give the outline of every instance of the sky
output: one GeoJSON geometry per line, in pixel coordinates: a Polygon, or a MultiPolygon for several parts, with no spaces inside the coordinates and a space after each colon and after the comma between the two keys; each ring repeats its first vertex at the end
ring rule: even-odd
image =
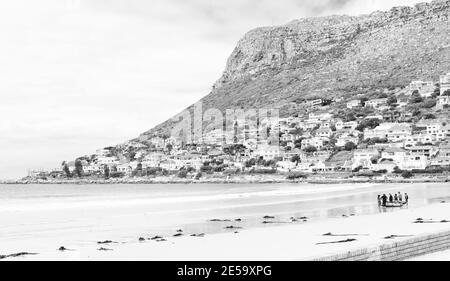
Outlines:
{"type": "Polygon", "coordinates": [[[59,167],[62,161],[93,153],[96,149],[125,142],[173,116],[209,93],[214,82],[220,78],[228,58],[239,39],[249,30],[260,26],[281,25],[298,18],[336,14],[358,15],[380,10],[387,10],[394,6],[409,5],[424,1],[408,0],[183,0],[16,0],[0,2],[0,179],[16,179],[26,175],[28,169],[49,169],[59,167]]]}

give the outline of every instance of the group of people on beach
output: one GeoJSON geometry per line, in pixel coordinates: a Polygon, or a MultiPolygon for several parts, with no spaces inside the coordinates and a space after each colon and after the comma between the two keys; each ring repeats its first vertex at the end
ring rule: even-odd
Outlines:
{"type": "Polygon", "coordinates": [[[386,207],[388,202],[392,204],[392,203],[407,204],[409,201],[409,196],[406,192],[404,195],[404,197],[401,192],[399,192],[393,195],[391,194],[387,195],[385,194],[381,195],[378,195],[378,205],[381,206],[386,207]]]}

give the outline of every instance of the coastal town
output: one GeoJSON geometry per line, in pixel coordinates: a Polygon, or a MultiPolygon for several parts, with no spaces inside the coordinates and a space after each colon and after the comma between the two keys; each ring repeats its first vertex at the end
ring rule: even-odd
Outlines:
{"type": "MultiPolygon", "coordinates": [[[[63,162],[61,166],[51,171],[30,171],[26,180],[54,181],[60,179],[121,179],[167,177],[194,180],[200,180],[205,177],[228,178],[238,175],[281,175],[289,180],[305,179],[310,175],[349,175],[353,177],[384,177],[391,175],[406,179],[421,175],[444,175],[450,172],[450,127],[449,118],[450,96],[450,73],[438,77],[438,81],[412,81],[409,85],[365,92],[350,98],[338,97],[330,99],[320,98],[297,100],[287,105],[295,113],[279,119],[275,127],[278,137],[274,146],[271,139],[259,140],[243,122],[242,130],[245,137],[230,143],[224,140],[234,136],[226,136],[221,129],[206,132],[201,139],[189,143],[173,136],[143,135],[139,138],[122,145],[100,149],[93,154],[70,161],[63,162]]],[[[231,133],[237,134],[237,129],[231,133]]]]}

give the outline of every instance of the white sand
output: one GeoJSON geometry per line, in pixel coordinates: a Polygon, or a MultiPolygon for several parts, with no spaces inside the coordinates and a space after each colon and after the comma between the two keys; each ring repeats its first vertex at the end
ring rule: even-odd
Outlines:
{"type": "MultiPolygon", "coordinates": [[[[13,229],[7,229],[8,237],[0,235],[0,255],[22,252],[40,253],[39,255],[22,257],[14,260],[260,260],[303,260],[389,242],[395,240],[385,240],[384,237],[391,235],[417,235],[450,230],[450,224],[412,224],[418,218],[440,220],[450,220],[450,204],[438,204],[432,206],[389,213],[366,216],[334,219],[311,223],[302,223],[247,230],[239,230],[238,234],[230,233],[211,235],[201,238],[192,237],[168,238],[168,242],[157,242],[153,241],[137,242],[138,236],[151,237],[152,233],[131,233],[133,222],[133,216],[123,216],[123,224],[103,227],[101,232],[96,231],[96,217],[83,217],[83,211],[79,210],[81,219],[64,222],[49,221],[47,226],[39,228],[31,224],[25,228],[33,229],[33,232],[23,232],[24,226],[17,226],[17,232],[13,229]],[[341,240],[354,237],[358,241],[342,244],[316,245],[316,243],[341,240]],[[368,236],[325,237],[321,235],[329,232],[336,234],[359,234],[368,236]],[[97,245],[96,241],[109,239],[120,243],[110,245],[97,245]],[[60,252],[56,250],[62,245],[75,251],[60,252]],[[113,251],[97,251],[101,247],[113,249],[113,251]]],[[[409,239],[409,236],[398,240],[409,239]]]]}

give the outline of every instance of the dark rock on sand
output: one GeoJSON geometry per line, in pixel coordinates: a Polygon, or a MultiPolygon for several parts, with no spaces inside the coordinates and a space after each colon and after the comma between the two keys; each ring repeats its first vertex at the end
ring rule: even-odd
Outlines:
{"type": "Polygon", "coordinates": [[[203,237],[206,235],[203,233],[199,234],[195,234],[189,235],[192,237],[203,237]]]}
{"type": "Polygon", "coordinates": [[[21,253],[17,253],[8,255],[0,255],[0,260],[3,259],[9,258],[13,258],[25,256],[30,255],[39,255],[36,253],[20,252],[21,253]]]}
{"type": "Polygon", "coordinates": [[[155,236],[149,239],[152,240],[157,240],[162,239],[164,238],[159,236],[155,236]]]}
{"type": "Polygon", "coordinates": [[[334,244],[343,243],[347,243],[357,241],[357,239],[345,239],[347,240],[343,240],[331,242],[327,242],[317,243],[316,245],[334,244]]]}
{"type": "Polygon", "coordinates": [[[226,220],[217,219],[213,219],[209,221],[212,222],[229,222],[232,220],[224,219],[226,220]]]}
{"type": "Polygon", "coordinates": [[[275,217],[273,216],[264,216],[263,219],[275,219],[275,217]]]}
{"type": "Polygon", "coordinates": [[[177,233],[172,236],[174,237],[179,237],[184,235],[181,233],[177,233]]]}
{"type": "Polygon", "coordinates": [[[101,251],[113,251],[113,249],[110,249],[102,247],[96,250],[101,251]]]}
{"type": "Polygon", "coordinates": [[[138,240],[141,242],[146,241],[146,239],[142,237],[141,236],[138,240]]]}
{"type": "Polygon", "coordinates": [[[389,240],[387,239],[392,239],[406,237],[411,237],[414,235],[392,235],[384,237],[384,239],[389,240]]]}
{"type": "Polygon", "coordinates": [[[233,225],[225,227],[225,229],[241,229],[241,227],[231,226],[233,225]]]}

